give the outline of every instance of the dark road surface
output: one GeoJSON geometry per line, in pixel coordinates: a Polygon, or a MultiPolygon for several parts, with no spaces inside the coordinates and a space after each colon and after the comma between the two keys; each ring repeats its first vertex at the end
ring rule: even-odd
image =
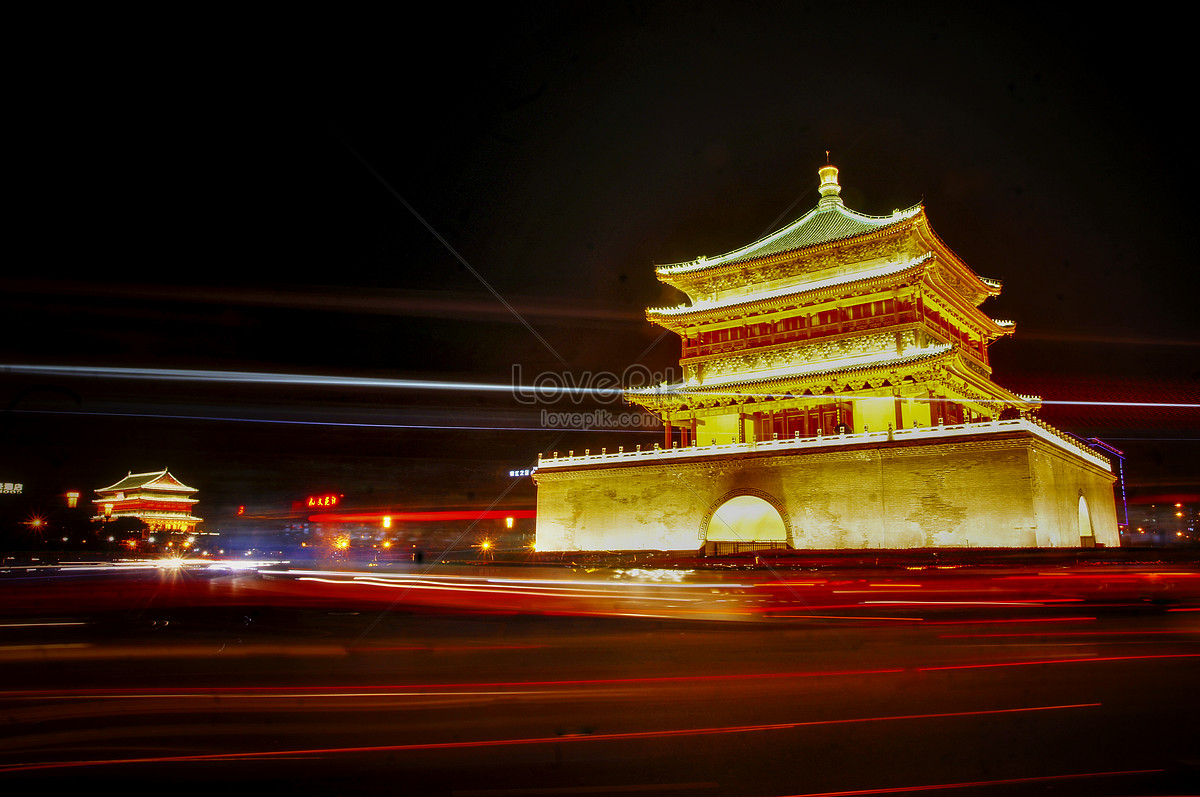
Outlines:
{"type": "Polygon", "coordinates": [[[479,795],[683,794],[688,795],[896,794],[1061,795],[1187,794],[1200,792],[1200,688],[1200,578],[1192,571],[864,574],[692,574],[679,584],[627,573],[618,589],[609,575],[507,571],[496,581],[435,570],[401,586],[349,583],[366,573],[284,574],[155,570],[120,572],[9,571],[0,580],[0,723],[0,781],[13,795],[33,787],[149,787],[178,793],[260,792],[479,795]]]}

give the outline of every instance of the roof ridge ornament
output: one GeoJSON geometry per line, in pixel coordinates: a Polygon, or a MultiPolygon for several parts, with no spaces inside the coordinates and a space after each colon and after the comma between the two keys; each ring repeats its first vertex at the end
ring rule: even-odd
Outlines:
{"type": "MultiPolygon", "coordinates": [[[[822,210],[843,206],[843,202],[840,196],[841,187],[838,181],[838,169],[828,162],[818,170],[821,181],[819,187],[821,198],[817,206],[822,210]]],[[[826,150],[827,162],[829,158],[829,152],[826,150]]]]}

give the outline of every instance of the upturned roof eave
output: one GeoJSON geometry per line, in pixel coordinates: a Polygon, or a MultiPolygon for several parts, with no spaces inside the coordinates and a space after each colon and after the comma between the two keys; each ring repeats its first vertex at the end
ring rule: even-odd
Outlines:
{"type": "Polygon", "coordinates": [[[707,394],[722,394],[736,389],[759,385],[765,388],[786,383],[801,383],[837,374],[860,374],[873,371],[884,371],[920,363],[924,365],[934,364],[953,356],[955,348],[947,343],[933,349],[906,356],[852,365],[815,370],[797,374],[790,374],[761,378],[752,378],[712,384],[690,385],[683,384],[664,386],[661,390],[645,389],[638,391],[626,391],[626,399],[636,400],[635,396],[669,396],[676,397],[699,396],[707,394]]]}
{"type": "Polygon", "coordinates": [[[91,503],[108,503],[116,500],[127,501],[147,500],[186,504],[194,504],[199,503],[199,499],[187,497],[171,495],[158,495],[154,496],[138,495],[133,495],[126,493],[122,499],[116,499],[109,497],[103,497],[91,499],[91,503]]]}
{"type": "Polygon", "coordinates": [[[887,282],[898,282],[922,272],[931,258],[928,254],[906,264],[901,264],[893,271],[886,271],[869,275],[847,275],[845,278],[799,285],[765,296],[734,297],[742,300],[705,307],[679,305],[680,312],[663,312],[677,308],[647,308],[647,320],[666,326],[665,319],[690,319],[720,311],[752,308],[780,300],[790,299],[808,293],[815,294],[860,283],[887,282]]]}
{"type": "Polygon", "coordinates": [[[1041,398],[1036,396],[1028,396],[1016,393],[995,382],[988,376],[984,376],[975,371],[967,362],[963,353],[955,348],[955,356],[947,359],[950,369],[956,376],[973,385],[978,389],[990,391],[998,398],[1021,407],[1027,411],[1039,409],[1041,405],[1041,398]]]}
{"type": "MultiPolygon", "coordinates": [[[[945,303],[953,308],[967,323],[971,323],[994,339],[1013,333],[1015,322],[994,319],[980,309],[979,305],[973,302],[935,275],[932,270],[927,270],[922,277],[922,285],[935,291],[937,296],[942,297],[945,303]],[[944,284],[938,285],[939,280],[944,284]]],[[[998,295],[999,290],[991,295],[998,295]]]]}

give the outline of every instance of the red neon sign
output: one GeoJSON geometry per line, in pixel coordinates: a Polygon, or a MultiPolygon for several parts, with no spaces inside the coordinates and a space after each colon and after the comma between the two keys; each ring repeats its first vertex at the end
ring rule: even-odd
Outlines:
{"type": "Polygon", "coordinates": [[[393,524],[401,522],[426,522],[499,519],[506,520],[510,517],[525,519],[532,519],[536,517],[536,510],[486,510],[482,511],[469,510],[465,511],[435,511],[378,513],[370,512],[343,514],[337,513],[312,515],[308,518],[310,522],[380,523],[384,517],[390,518],[393,524]]]}

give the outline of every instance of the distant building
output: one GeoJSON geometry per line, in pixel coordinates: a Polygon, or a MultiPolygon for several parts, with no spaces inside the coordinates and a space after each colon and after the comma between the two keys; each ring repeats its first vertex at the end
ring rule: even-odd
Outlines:
{"type": "Polygon", "coordinates": [[[601,450],[601,454],[542,458],[534,475],[538,486],[537,541],[538,550],[703,549],[710,553],[768,548],[1063,547],[1119,544],[1111,464],[1103,455],[1034,418],[1041,399],[1012,393],[991,380],[989,344],[1013,331],[1013,322],[993,320],[978,307],[1001,291],[1001,282],[976,275],[933,231],[921,204],[883,217],[861,214],[844,206],[836,167],[821,168],[817,207],[773,234],[726,254],[656,268],[659,280],[688,294],[688,304],[647,310],[648,319],[682,338],[682,382],[626,391],[626,398],[662,420],[664,442],[647,451],[601,450]]]}
{"type": "Polygon", "coordinates": [[[1126,534],[1125,544],[1132,547],[1162,546],[1167,547],[1200,545],[1200,495],[1186,495],[1149,497],[1131,502],[1129,508],[1130,524],[1126,534]]]}
{"type": "Polygon", "coordinates": [[[95,490],[100,497],[93,500],[98,512],[94,520],[110,521],[125,517],[138,518],[146,524],[148,533],[164,533],[192,536],[202,519],[193,515],[191,511],[197,499],[190,497],[198,491],[182,483],[165,469],[156,472],[133,474],[108,487],[95,490]]]}

